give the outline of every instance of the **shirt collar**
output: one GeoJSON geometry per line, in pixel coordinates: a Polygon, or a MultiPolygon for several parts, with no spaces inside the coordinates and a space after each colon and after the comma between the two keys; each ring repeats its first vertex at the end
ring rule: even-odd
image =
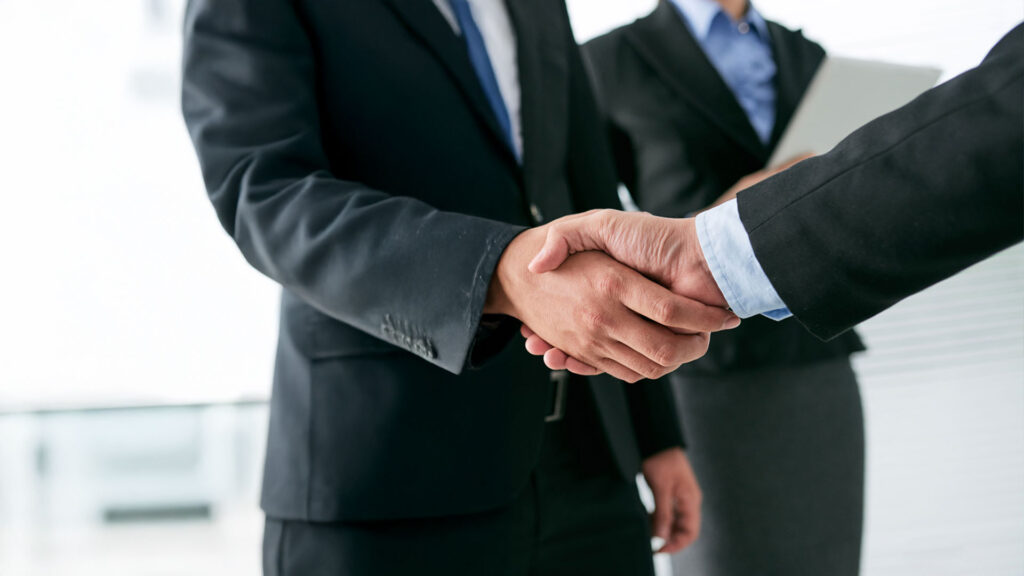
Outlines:
{"type": "Polygon", "coordinates": [[[756,9],[752,3],[748,5],[748,10],[745,16],[745,18],[760,36],[761,36],[762,40],[769,40],[769,32],[767,23],[760,13],[756,9]]]}
{"type": "MultiPolygon", "coordinates": [[[[720,14],[727,18],[719,4],[714,0],[671,0],[688,25],[698,41],[703,43],[709,35],[712,24],[716,17],[720,14]]],[[[751,3],[744,18],[755,30],[764,41],[768,39],[768,28],[765,20],[751,3]]]]}

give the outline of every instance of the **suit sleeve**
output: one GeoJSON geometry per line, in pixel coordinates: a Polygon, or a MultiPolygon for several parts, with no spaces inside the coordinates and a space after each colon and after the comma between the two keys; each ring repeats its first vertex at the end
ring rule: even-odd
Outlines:
{"type": "Polygon", "coordinates": [[[739,214],[761,267],[794,315],[814,334],[826,340],[917,292],[1024,238],[1024,147],[1022,105],[1024,98],[1024,25],[1017,26],[990,53],[980,66],[926,93],[904,107],[874,121],[849,136],[831,152],[805,162],[738,195],[739,214]]]}
{"type": "Polygon", "coordinates": [[[461,372],[470,354],[492,273],[506,244],[522,229],[502,223],[438,210],[416,199],[388,195],[356,182],[334,178],[321,143],[312,46],[292,3],[285,0],[193,0],[186,14],[182,102],[183,114],[199,158],[208,193],[220,221],[251,265],[324,313],[375,336],[406,348],[450,372],[461,372]],[[401,326],[424,338],[404,338],[394,327],[401,326]]]}

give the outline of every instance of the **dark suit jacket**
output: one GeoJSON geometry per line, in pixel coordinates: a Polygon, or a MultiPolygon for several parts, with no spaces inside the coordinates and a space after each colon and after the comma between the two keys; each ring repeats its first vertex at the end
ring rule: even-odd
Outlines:
{"type": "Polygon", "coordinates": [[[906,106],[872,122],[848,137],[829,153],[807,161],[738,195],[739,213],[762,268],[798,320],[819,337],[830,338],[901,300],[1024,238],[1024,25],[1018,25],[990,52],[981,65],[929,91],[906,106]]]}
{"type": "MultiPolygon", "coordinates": [[[[271,0],[193,0],[188,9],[185,28],[183,111],[218,218],[250,264],[284,286],[262,504],[269,516],[320,521],[448,515],[489,509],[510,501],[525,484],[536,461],[549,399],[549,373],[519,345],[505,346],[518,326],[506,319],[493,329],[481,324],[481,312],[493,269],[507,243],[531,221],[531,205],[549,219],[576,211],[617,205],[614,179],[591,91],[561,2],[514,0],[508,6],[517,31],[525,147],[522,168],[507,148],[463,46],[430,0],[353,0],[342,2],[271,0]]],[[[640,455],[679,443],[678,425],[665,389],[606,382],[591,389],[623,477],[632,478],[640,455]],[[645,417],[632,429],[630,411],[645,417]]]]}
{"type": "MultiPolygon", "coordinates": [[[[683,217],[714,202],[739,179],[764,167],[790,120],[797,105],[825,54],[821,46],[771,21],[768,25],[776,67],[777,106],[775,127],[768,145],[762,144],[734,95],[706,56],[675,7],[665,0],[649,15],[587,43],[584,52],[600,102],[611,126],[619,172],[640,209],[664,216],[683,217]]],[[[779,365],[805,364],[847,355],[864,347],[854,332],[825,344],[795,324],[758,317],[746,320],[738,329],[713,335],[707,356],[680,369],[684,372],[711,373],[779,365]]]]}

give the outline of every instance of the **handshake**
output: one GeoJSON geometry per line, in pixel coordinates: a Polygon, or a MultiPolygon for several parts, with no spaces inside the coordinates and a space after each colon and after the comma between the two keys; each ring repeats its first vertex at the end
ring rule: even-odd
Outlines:
{"type": "Polygon", "coordinates": [[[506,248],[492,279],[484,312],[511,316],[522,322],[528,352],[542,356],[548,368],[586,375],[606,373],[628,382],[659,378],[707,353],[711,332],[736,328],[741,320],[731,312],[708,267],[698,241],[694,219],[659,218],[645,213],[598,210],[566,217],[521,233],[506,248]]]}

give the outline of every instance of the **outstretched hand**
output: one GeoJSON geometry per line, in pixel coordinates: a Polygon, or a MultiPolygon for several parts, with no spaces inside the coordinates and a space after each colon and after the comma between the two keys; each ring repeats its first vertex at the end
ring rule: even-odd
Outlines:
{"type": "Polygon", "coordinates": [[[646,213],[609,210],[594,210],[558,219],[547,226],[543,247],[529,265],[529,271],[540,274],[558,269],[570,255],[586,251],[602,251],[618,261],[654,280],[678,294],[712,306],[726,307],[727,303],[709,270],[697,239],[695,219],[678,219],[657,217],[646,213]]]}
{"type": "MultiPolygon", "coordinates": [[[[542,275],[558,269],[571,255],[588,251],[600,251],[682,296],[709,306],[725,308],[727,304],[707,266],[697,238],[694,219],[675,219],[656,217],[646,213],[597,210],[558,219],[547,226],[543,246],[528,266],[530,271],[542,275]]],[[[527,339],[526,346],[530,353],[543,356],[546,365],[553,370],[566,369],[576,374],[594,375],[604,371],[550,343],[525,322],[521,333],[527,339]]]]}
{"type": "Polygon", "coordinates": [[[601,252],[592,251],[569,257],[565,254],[553,269],[543,274],[531,273],[526,267],[552,232],[552,225],[524,231],[510,243],[503,254],[491,282],[485,312],[510,315],[531,327],[540,342],[555,346],[583,366],[593,367],[588,373],[605,372],[628,382],[660,377],[706,353],[710,332],[735,327],[740,321],[730,312],[675,293],[601,252]]]}

